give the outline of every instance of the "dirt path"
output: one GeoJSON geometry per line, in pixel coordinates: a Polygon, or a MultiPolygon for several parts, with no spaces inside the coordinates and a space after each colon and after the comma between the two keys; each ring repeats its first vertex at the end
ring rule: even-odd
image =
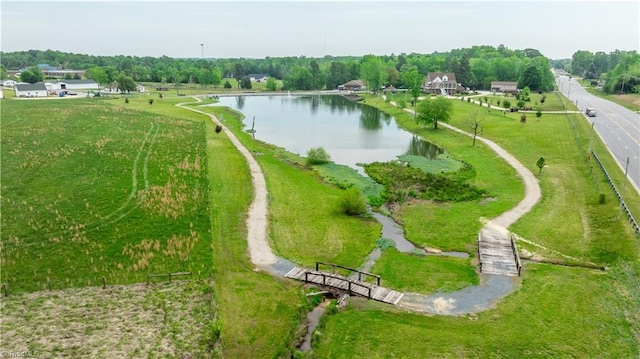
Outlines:
{"type": "MultiPolygon", "coordinates": [[[[212,122],[221,126],[224,133],[231,141],[238,150],[245,158],[249,166],[251,174],[254,193],[254,197],[248,212],[246,222],[248,234],[247,239],[249,252],[252,263],[260,267],[269,266],[274,264],[279,261],[272,251],[267,241],[268,213],[268,203],[266,182],[261,168],[251,153],[242,144],[231,131],[226,128],[215,116],[199,110],[183,106],[187,103],[180,103],[175,106],[209,116],[212,122]]],[[[196,101],[201,102],[199,98],[193,97],[196,101]]]]}

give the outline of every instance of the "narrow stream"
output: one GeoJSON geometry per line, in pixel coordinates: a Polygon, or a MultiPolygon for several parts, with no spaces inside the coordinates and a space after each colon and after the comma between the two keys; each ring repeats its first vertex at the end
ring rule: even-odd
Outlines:
{"type": "Polygon", "coordinates": [[[302,352],[307,352],[311,351],[311,342],[313,333],[319,324],[322,317],[326,311],[326,307],[329,302],[325,300],[311,311],[307,315],[307,321],[308,329],[304,339],[302,343],[299,348],[302,352]]]}

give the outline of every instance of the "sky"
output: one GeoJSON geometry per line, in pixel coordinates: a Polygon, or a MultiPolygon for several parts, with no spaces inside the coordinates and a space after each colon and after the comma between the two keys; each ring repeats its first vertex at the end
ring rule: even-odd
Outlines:
{"type": "Polygon", "coordinates": [[[87,1],[62,1],[0,0],[1,33],[0,48],[3,52],[34,50],[49,50],[94,55],[167,56],[177,58],[256,58],[293,56],[322,57],[326,55],[351,56],[446,52],[475,45],[504,46],[513,50],[536,49],[550,59],[570,58],[578,50],[611,52],[615,50],[640,51],[640,0],[606,1],[428,1],[327,1],[198,1],[117,1],[109,0],[87,1]]]}

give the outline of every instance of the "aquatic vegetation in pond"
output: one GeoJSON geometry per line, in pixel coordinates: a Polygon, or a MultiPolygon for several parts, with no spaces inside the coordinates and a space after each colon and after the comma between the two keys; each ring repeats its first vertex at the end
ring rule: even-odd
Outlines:
{"type": "Polygon", "coordinates": [[[419,169],[411,167],[397,161],[383,163],[379,162],[365,165],[366,173],[375,181],[385,186],[387,199],[391,202],[403,202],[410,198],[416,198],[432,200],[440,202],[452,201],[457,202],[478,199],[485,195],[485,191],[465,182],[473,168],[469,165],[465,165],[462,170],[449,175],[426,173],[419,169]]]}

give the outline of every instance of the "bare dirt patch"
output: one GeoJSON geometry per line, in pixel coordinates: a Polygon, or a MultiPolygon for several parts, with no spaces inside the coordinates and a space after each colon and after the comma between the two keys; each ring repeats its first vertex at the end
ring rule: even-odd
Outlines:
{"type": "Polygon", "coordinates": [[[2,339],[2,352],[7,353],[31,352],[47,358],[70,357],[134,358],[161,357],[183,358],[216,357],[217,335],[215,330],[213,296],[211,288],[206,282],[187,281],[168,283],[156,283],[149,285],[109,286],[105,289],[98,287],[11,295],[0,300],[0,331],[2,339]]]}

